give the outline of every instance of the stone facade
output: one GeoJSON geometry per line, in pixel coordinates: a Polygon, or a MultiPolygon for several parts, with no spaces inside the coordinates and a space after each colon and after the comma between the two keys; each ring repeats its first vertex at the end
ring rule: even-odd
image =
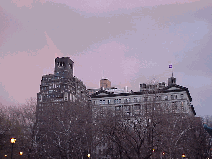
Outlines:
{"type": "MultiPolygon", "coordinates": [[[[93,106],[92,110],[93,118],[94,122],[101,120],[109,109],[115,116],[119,117],[124,121],[133,123],[133,119],[136,117],[144,117],[150,116],[153,111],[159,114],[168,113],[166,114],[176,113],[174,114],[181,113],[186,114],[189,116],[195,116],[196,114],[193,105],[191,105],[192,99],[189,92],[187,88],[176,84],[176,80],[173,76],[168,79],[168,86],[166,86],[164,82],[156,84],[151,84],[149,85],[144,83],[140,85],[140,92],[134,92],[116,93],[112,91],[102,89],[95,93],[91,95],[91,101],[93,106]]],[[[110,156],[105,156],[103,152],[107,143],[104,143],[97,146],[94,150],[98,158],[107,158],[110,156]]]]}
{"type": "Polygon", "coordinates": [[[37,100],[36,117],[38,125],[42,127],[42,123],[47,119],[48,113],[53,106],[57,105],[57,109],[62,109],[64,104],[68,102],[73,102],[77,101],[80,102],[84,102],[88,101],[89,96],[85,86],[82,81],[77,78],[73,75],[73,66],[74,62],[68,57],[63,57],[61,58],[56,58],[55,61],[55,69],[54,74],[44,75],[43,74],[40,87],[40,91],[41,92],[37,93],[37,100]]]}

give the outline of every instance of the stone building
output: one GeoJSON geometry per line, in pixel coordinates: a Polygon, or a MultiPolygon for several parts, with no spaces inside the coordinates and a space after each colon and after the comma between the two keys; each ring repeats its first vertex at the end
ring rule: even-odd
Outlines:
{"type": "MultiPolygon", "coordinates": [[[[164,82],[156,84],[140,84],[140,92],[121,92],[117,93],[116,91],[106,90],[102,89],[95,93],[91,95],[91,100],[93,107],[92,109],[93,113],[93,118],[94,122],[100,120],[100,118],[104,116],[109,109],[113,112],[114,116],[118,116],[125,121],[129,122],[133,122],[133,119],[136,117],[148,116],[153,110],[159,114],[168,113],[166,114],[175,113],[181,113],[186,114],[189,116],[195,116],[196,114],[193,105],[191,104],[192,100],[191,96],[189,92],[188,88],[181,86],[176,84],[176,78],[174,78],[172,73],[172,77],[168,78],[168,83],[167,87],[164,82]]],[[[104,144],[97,145],[94,150],[98,158],[111,158],[104,155],[104,151],[107,147],[107,143],[102,143],[104,144]]]]}
{"type": "MultiPolygon", "coordinates": [[[[114,91],[106,90],[100,90],[97,92],[91,95],[91,100],[93,105],[93,109],[100,109],[99,113],[104,110],[110,109],[115,111],[113,112],[121,111],[123,116],[133,116],[137,114],[143,115],[142,114],[148,113],[148,109],[144,108],[144,103],[150,103],[154,101],[159,104],[162,103],[166,105],[163,110],[157,110],[162,112],[163,113],[172,113],[170,112],[177,113],[186,113],[190,115],[196,115],[193,105],[191,105],[192,99],[189,92],[188,88],[181,86],[176,84],[176,80],[173,76],[168,79],[168,86],[165,86],[165,83],[159,83],[155,85],[141,84],[140,85],[140,91],[138,92],[132,92],[134,91],[123,93],[115,93],[114,91]]],[[[97,112],[94,111],[97,116],[98,112],[97,110],[97,112]]]]}
{"type": "Polygon", "coordinates": [[[43,74],[40,87],[40,91],[41,92],[37,93],[37,110],[36,108],[37,116],[37,122],[39,123],[42,119],[42,112],[46,110],[44,109],[47,108],[47,105],[51,105],[55,104],[62,105],[66,102],[72,102],[76,101],[76,100],[80,102],[87,101],[88,99],[88,94],[86,88],[86,87],[81,80],[80,80],[74,76],[73,75],[73,66],[74,62],[68,57],[64,57],[60,58],[57,57],[55,60],[55,67],[54,74],[44,75],[43,74]]]}
{"type": "MultiPolygon", "coordinates": [[[[88,102],[89,96],[85,86],[82,81],[77,78],[73,75],[73,67],[74,63],[69,57],[65,57],[59,58],[58,56],[55,60],[55,65],[54,74],[43,75],[41,80],[40,91],[37,95],[36,119],[37,125],[38,138],[37,139],[39,143],[45,146],[46,141],[51,142],[45,136],[51,137],[51,130],[58,130],[58,125],[55,124],[55,118],[60,117],[62,118],[61,114],[63,114],[64,121],[71,118],[67,115],[70,114],[67,110],[70,111],[74,105],[73,103],[77,103],[79,105],[84,106],[88,102]],[[46,133],[49,132],[49,134],[46,133]]],[[[43,152],[44,147],[40,147],[40,151],[43,152]]],[[[51,152],[55,152],[52,149],[51,152]]]]}

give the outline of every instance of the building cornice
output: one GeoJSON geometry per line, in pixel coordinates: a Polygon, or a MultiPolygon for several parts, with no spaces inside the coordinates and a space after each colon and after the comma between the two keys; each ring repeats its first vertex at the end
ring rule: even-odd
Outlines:
{"type": "Polygon", "coordinates": [[[187,94],[190,102],[192,101],[191,95],[190,94],[188,88],[175,84],[173,84],[171,85],[166,87],[162,89],[159,89],[155,91],[147,90],[149,91],[130,92],[132,93],[121,93],[115,94],[114,92],[110,92],[106,90],[99,90],[99,91],[95,93],[90,96],[92,98],[99,98],[108,97],[125,96],[140,95],[149,94],[166,93],[175,92],[179,92],[186,91],[187,94]],[[170,90],[168,89],[172,88],[173,87],[179,88],[178,89],[170,90]],[[105,93],[105,95],[101,95],[101,93],[105,93]]]}

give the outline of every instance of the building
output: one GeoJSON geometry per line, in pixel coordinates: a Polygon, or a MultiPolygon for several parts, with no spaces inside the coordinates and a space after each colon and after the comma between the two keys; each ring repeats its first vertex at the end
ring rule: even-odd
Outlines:
{"type": "Polygon", "coordinates": [[[54,74],[44,75],[43,74],[40,87],[40,91],[41,92],[37,93],[37,110],[36,108],[37,116],[37,123],[38,121],[38,124],[42,117],[42,113],[49,104],[56,104],[63,105],[65,101],[66,102],[73,102],[77,100],[79,101],[79,102],[88,100],[88,94],[86,88],[86,87],[81,80],[80,80],[74,76],[73,75],[73,66],[74,62],[68,57],[64,57],[60,58],[58,56],[55,60],[55,67],[54,74]]]}
{"type": "MultiPolygon", "coordinates": [[[[94,122],[97,121],[106,114],[107,111],[110,110],[113,112],[114,116],[118,116],[125,121],[129,122],[133,122],[133,119],[136,117],[148,116],[153,110],[159,114],[168,113],[181,113],[185,114],[189,116],[195,116],[196,114],[193,105],[191,104],[192,100],[191,96],[189,92],[188,88],[181,86],[176,84],[176,78],[174,78],[172,73],[172,77],[168,78],[168,83],[167,87],[164,82],[156,84],[140,84],[140,92],[117,92],[112,89],[101,89],[97,92],[91,95],[91,101],[93,105],[92,112],[93,110],[93,116],[94,122]]],[[[98,145],[94,151],[96,152],[98,158],[108,158],[103,154],[103,150],[107,147],[107,142],[102,144],[98,145]]]]}
{"type": "Polygon", "coordinates": [[[101,79],[100,82],[100,88],[105,88],[106,89],[111,87],[111,82],[107,79],[103,78],[105,79],[101,79]]]}
{"type": "Polygon", "coordinates": [[[176,84],[176,80],[173,76],[168,79],[168,86],[165,86],[165,82],[154,85],[142,84],[140,84],[140,92],[123,92],[117,93],[111,89],[109,90],[104,90],[102,89],[95,93],[91,95],[91,99],[94,109],[100,109],[104,110],[109,109],[114,110],[115,113],[118,110],[122,110],[123,115],[132,116],[136,114],[142,114],[147,113],[143,107],[145,105],[141,105],[147,102],[151,102],[154,100],[159,104],[165,103],[168,106],[163,110],[159,110],[161,111],[169,113],[173,112],[178,113],[186,113],[190,115],[196,115],[193,105],[191,105],[192,99],[189,92],[188,88],[181,86],[176,84]]]}
{"type": "MultiPolygon", "coordinates": [[[[73,67],[74,63],[69,57],[65,57],[59,58],[58,56],[55,60],[55,65],[54,74],[43,75],[42,78],[40,87],[40,91],[37,95],[36,119],[37,125],[38,138],[37,139],[41,144],[46,142],[43,136],[45,136],[47,131],[56,129],[55,123],[52,118],[59,116],[65,109],[65,108],[73,106],[69,103],[77,102],[82,105],[86,103],[88,101],[89,97],[86,87],[81,80],[80,80],[73,75],[73,67]],[[40,139],[43,138],[42,140],[40,139]]],[[[69,111],[72,108],[68,108],[69,111]]],[[[52,135],[50,133],[48,136],[52,135]]],[[[66,118],[65,116],[64,119],[66,118]]]]}
{"type": "Polygon", "coordinates": [[[101,90],[106,90],[108,92],[112,92],[116,94],[123,93],[128,93],[128,89],[126,85],[124,89],[120,89],[115,87],[111,87],[111,81],[107,80],[109,79],[102,78],[100,81],[100,88],[91,89],[87,89],[88,92],[90,96],[93,94],[94,94],[101,90]]]}

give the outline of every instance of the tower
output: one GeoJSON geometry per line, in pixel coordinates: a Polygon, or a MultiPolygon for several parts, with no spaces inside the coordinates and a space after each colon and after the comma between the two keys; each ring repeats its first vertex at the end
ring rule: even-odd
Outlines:
{"type": "Polygon", "coordinates": [[[54,105],[58,105],[62,106],[64,103],[71,102],[75,102],[76,100],[80,102],[84,102],[84,104],[88,97],[88,96],[86,88],[82,81],[75,77],[73,77],[73,66],[74,62],[68,57],[60,57],[62,58],[57,57],[55,60],[55,67],[54,74],[43,75],[42,78],[40,87],[40,91],[37,95],[37,112],[36,110],[37,116],[37,121],[42,120],[43,116],[45,118],[44,112],[49,112],[48,109],[49,109],[54,105]]]}
{"type": "MultiPolygon", "coordinates": [[[[59,141],[65,148],[68,142],[67,141],[72,137],[70,132],[68,136],[64,141],[64,136],[60,132],[68,131],[72,130],[70,127],[70,122],[72,126],[74,120],[81,119],[85,116],[80,116],[84,112],[88,112],[87,119],[91,120],[90,114],[92,114],[88,102],[89,97],[85,86],[82,81],[73,75],[73,66],[74,62],[68,57],[55,58],[55,65],[54,74],[43,75],[40,86],[40,90],[37,94],[36,119],[36,133],[37,131],[36,140],[38,147],[37,153],[39,157],[35,158],[47,158],[44,155],[48,156],[50,154],[56,158],[60,158],[63,156],[54,142],[57,142],[56,139],[59,136],[61,140],[59,141]],[[48,146],[48,150],[44,149],[48,146]],[[72,116],[78,117],[76,118],[72,116]]],[[[84,136],[80,141],[84,142],[88,145],[87,143],[91,143],[91,141],[86,142],[84,140],[84,136]]],[[[85,138],[91,139],[92,137],[86,137],[85,138]]],[[[83,143],[82,145],[85,147],[83,143]]]]}
{"type": "Polygon", "coordinates": [[[68,57],[64,57],[60,58],[58,56],[55,60],[55,66],[54,75],[59,76],[66,78],[72,78],[73,76],[73,66],[74,62],[68,57]]]}

